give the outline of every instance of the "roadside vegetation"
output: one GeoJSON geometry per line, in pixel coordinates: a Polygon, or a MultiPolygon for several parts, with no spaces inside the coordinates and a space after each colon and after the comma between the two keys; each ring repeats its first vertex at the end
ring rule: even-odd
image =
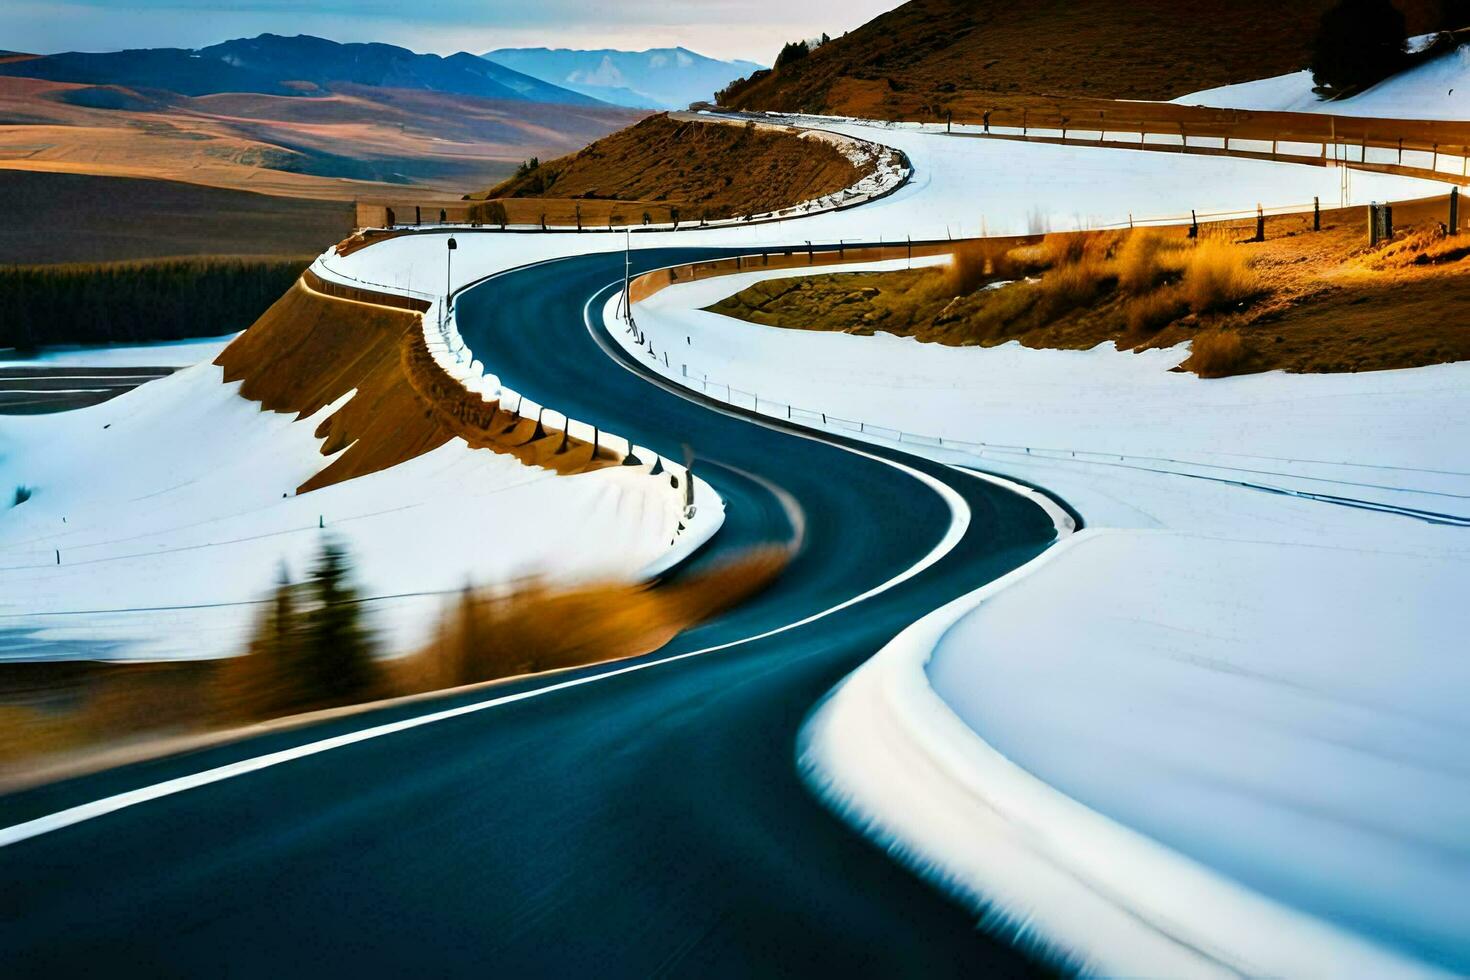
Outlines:
{"type": "Polygon", "coordinates": [[[511,207],[514,220],[524,220],[525,206],[512,203],[534,198],[544,201],[555,215],[565,212],[565,201],[585,204],[588,223],[608,223],[610,211],[618,216],[614,224],[638,224],[646,217],[653,222],[711,220],[769,212],[837,192],[858,182],[865,174],[832,144],[767,127],[676,120],[663,113],[597,141],[572,155],[549,161],[527,160],[510,179],[469,198],[489,201],[502,200],[511,207]]]}
{"type": "Polygon", "coordinates": [[[0,346],[27,350],[57,344],[163,341],[224,334],[248,328],[293,282],[309,263],[309,259],[190,258],[114,263],[20,266],[0,266],[0,346]]]}
{"type": "Polygon", "coordinates": [[[1275,236],[1258,243],[1244,226],[1203,227],[1195,240],[1182,228],[1050,234],[1032,244],[977,242],[962,245],[944,267],[878,273],[839,273],[762,281],[710,307],[715,312],[774,326],[868,334],[881,331],[954,346],[992,346],[1014,340],[1032,348],[1087,349],[1108,341],[1123,351],[1190,345],[1180,368],[1209,378],[1277,369],[1298,372],[1387,370],[1470,358],[1470,235],[1448,237],[1433,217],[1440,201],[1399,209],[1422,217],[1376,248],[1367,247],[1358,208],[1332,214],[1318,233],[1310,230],[1310,217],[1273,218],[1275,236]]]}
{"type": "Polygon", "coordinates": [[[84,754],[142,745],[142,754],[165,738],[197,739],[212,732],[318,711],[641,655],[657,650],[679,633],[760,591],[780,574],[788,558],[784,548],[755,548],[728,563],[658,585],[605,582],[568,587],[533,578],[491,589],[470,586],[448,598],[434,637],[418,651],[384,651],[372,628],[372,601],[355,586],[352,557],[341,543],[326,538],[304,581],[292,582],[284,571],[261,606],[252,637],[242,637],[243,655],[217,662],[105,667],[64,664],[22,664],[25,682],[0,685],[0,764],[25,763],[34,770],[50,764],[85,763],[84,754]],[[46,683],[47,675],[66,683],[46,683]]]}

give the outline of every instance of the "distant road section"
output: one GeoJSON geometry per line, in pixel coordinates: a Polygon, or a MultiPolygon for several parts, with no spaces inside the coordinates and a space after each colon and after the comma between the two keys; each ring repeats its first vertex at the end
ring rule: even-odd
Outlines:
{"type": "Polygon", "coordinates": [[[172,367],[89,367],[36,365],[16,367],[0,367],[0,415],[24,415],[41,414],[85,407],[106,401],[149,381],[169,375],[176,369],[172,367]]]}

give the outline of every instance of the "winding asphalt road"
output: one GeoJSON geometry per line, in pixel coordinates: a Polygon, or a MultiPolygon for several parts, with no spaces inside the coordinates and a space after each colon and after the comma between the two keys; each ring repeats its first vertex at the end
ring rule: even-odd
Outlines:
{"type": "MultiPolygon", "coordinates": [[[[120,769],[0,798],[0,974],[8,976],[406,974],[503,976],[798,975],[882,976],[1017,975],[1045,969],[977,928],[971,917],[849,830],[810,796],[796,776],[793,743],[805,715],[845,675],[921,614],[1033,558],[1053,539],[1052,523],[1035,505],[958,470],[904,454],[754,421],[670,391],[610,361],[597,337],[604,292],[622,275],[622,254],[570,258],[493,277],[460,296],[459,323],[474,353],[526,396],[677,458],[681,442],[696,448],[696,470],[727,500],[727,524],[694,565],[750,545],[792,537],[792,521],[773,485],[800,505],[803,548],[773,589],[642,660],[510,683],[120,769]],[[953,549],[902,584],[797,627],[778,631],[890,581],[929,555],[951,527],[952,507],[914,473],[951,485],[971,510],[969,527],[953,549]]],[[[708,256],[710,249],[635,252],[640,269],[708,256]]]]}

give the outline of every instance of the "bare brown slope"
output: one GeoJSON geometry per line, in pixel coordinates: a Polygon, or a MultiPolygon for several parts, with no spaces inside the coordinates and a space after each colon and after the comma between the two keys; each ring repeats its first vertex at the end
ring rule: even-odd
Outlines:
{"type": "Polygon", "coordinates": [[[800,138],[795,132],[763,127],[675,120],[663,113],[600,140],[573,155],[553,160],[504,182],[475,198],[568,200],[583,199],[614,200],[652,206],[656,212],[678,207],[682,219],[721,218],[770,212],[847,188],[863,177],[857,167],[828,142],[800,138]]]}
{"type": "Polygon", "coordinates": [[[394,466],[432,450],[458,435],[475,448],[491,449],[561,473],[577,473],[618,462],[610,452],[510,413],[469,394],[437,366],[424,345],[421,313],[329,296],[319,290],[332,288],[309,273],[218,356],[227,381],[243,380],[240,394],[269,410],[309,417],[353,390],[356,394],[317,427],[324,455],[341,454],[297,489],[306,492],[394,466]]]}
{"type": "MultiPolygon", "coordinates": [[[[882,117],[886,101],[912,102],[959,91],[1093,96],[1114,99],[1169,99],[1201,89],[1295,71],[1306,64],[1319,17],[1332,0],[1217,0],[1193,3],[1170,0],[1044,0],[912,0],[810,54],[727,94],[722,101],[733,108],[825,112],[882,117]]],[[[1440,5],[1434,0],[1399,0],[1411,33],[1434,29],[1440,5]]]]}

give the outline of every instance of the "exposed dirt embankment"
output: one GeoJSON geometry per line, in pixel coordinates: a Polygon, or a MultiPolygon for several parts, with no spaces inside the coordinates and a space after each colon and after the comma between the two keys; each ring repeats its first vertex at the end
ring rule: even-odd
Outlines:
{"type": "Polygon", "coordinates": [[[652,221],[682,220],[717,219],[772,212],[841,191],[867,175],[831,142],[801,136],[797,131],[762,126],[676,120],[660,114],[589,145],[578,153],[520,170],[516,176],[474,197],[478,199],[542,199],[549,203],[575,201],[619,202],[635,224],[647,213],[652,221]]]}
{"type": "Polygon", "coordinates": [[[305,492],[391,467],[434,449],[458,435],[475,448],[486,448],[563,473],[581,472],[618,462],[613,453],[521,417],[471,394],[439,368],[424,345],[421,313],[325,295],[327,285],[308,273],[217,358],[227,381],[242,380],[241,395],[274,412],[293,412],[304,419],[355,390],[355,395],[322,422],[317,431],[324,455],[340,454],[297,490],[305,492]]]}
{"type": "Polygon", "coordinates": [[[1394,207],[1398,232],[1392,241],[1368,248],[1362,208],[1324,213],[1322,231],[1313,231],[1311,215],[1269,218],[1266,241],[1256,242],[1252,224],[1204,226],[1197,242],[1182,228],[1047,236],[1039,245],[987,240],[961,245],[950,267],[879,273],[841,273],[762,281],[710,307],[712,311],[766,325],[865,334],[881,331],[954,346],[993,346],[1014,340],[1033,348],[1086,349],[1108,341],[1123,351],[1191,345],[1181,368],[1210,378],[1275,370],[1312,373],[1384,370],[1470,359],[1470,235],[1445,237],[1440,225],[1446,201],[1441,198],[1394,207]]]}
{"type": "MultiPolygon", "coordinates": [[[[1092,96],[1114,99],[1169,99],[1206,88],[1290,72],[1305,66],[1320,16],[1334,0],[1242,0],[1204,5],[1166,0],[1038,0],[1019,4],[1003,0],[913,0],[771,73],[760,73],[722,95],[722,104],[735,108],[819,112],[889,118],[889,104],[927,103],[964,91],[1092,96]]],[[[1398,0],[1412,34],[1436,28],[1439,15],[1438,0],[1398,0]]]]}

